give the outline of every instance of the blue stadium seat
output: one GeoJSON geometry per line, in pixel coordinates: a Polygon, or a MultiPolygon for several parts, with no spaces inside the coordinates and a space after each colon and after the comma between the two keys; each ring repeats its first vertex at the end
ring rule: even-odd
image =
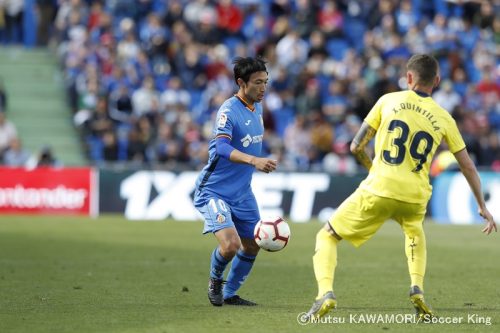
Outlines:
{"type": "Polygon", "coordinates": [[[465,62],[465,69],[468,77],[470,81],[476,83],[480,80],[481,76],[480,72],[479,71],[475,66],[472,60],[470,60],[465,62]]]}
{"type": "Polygon", "coordinates": [[[272,113],[275,121],[277,134],[281,137],[283,137],[285,129],[291,123],[292,123],[295,117],[294,111],[292,108],[284,106],[281,110],[277,110],[272,113]]]}
{"type": "Polygon", "coordinates": [[[346,17],[344,24],[344,34],[352,47],[358,51],[360,51],[364,48],[363,37],[366,30],[366,25],[362,20],[354,18],[346,17]]]}
{"type": "Polygon", "coordinates": [[[335,38],[328,40],[326,44],[326,48],[328,53],[333,59],[341,61],[349,47],[349,45],[347,41],[343,39],[335,38]]]}
{"type": "Polygon", "coordinates": [[[240,38],[231,36],[229,37],[224,38],[223,43],[228,49],[230,53],[230,58],[234,57],[236,48],[239,44],[243,43],[243,40],[240,38]]]}
{"type": "Polygon", "coordinates": [[[448,58],[444,57],[443,57],[438,60],[441,78],[449,78],[451,74],[451,69],[450,64],[448,58]]]}

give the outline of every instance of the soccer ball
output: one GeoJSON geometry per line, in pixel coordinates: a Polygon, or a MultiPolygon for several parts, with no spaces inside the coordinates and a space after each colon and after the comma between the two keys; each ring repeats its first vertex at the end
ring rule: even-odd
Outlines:
{"type": "Polygon", "coordinates": [[[274,252],[282,250],[287,244],[290,238],[290,229],[288,224],[285,220],[280,217],[275,217],[273,218],[265,218],[258,222],[255,227],[254,232],[254,238],[259,247],[265,250],[270,252],[274,252]]]}

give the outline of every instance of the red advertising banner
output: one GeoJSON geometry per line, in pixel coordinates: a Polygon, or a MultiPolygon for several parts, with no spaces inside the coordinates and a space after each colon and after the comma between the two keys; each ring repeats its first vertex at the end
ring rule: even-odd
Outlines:
{"type": "Polygon", "coordinates": [[[52,214],[97,215],[98,190],[96,181],[97,173],[91,168],[38,168],[30,170],[22,168],[8,168],[0,167],[0,213],[39,214],[52,214]]]}

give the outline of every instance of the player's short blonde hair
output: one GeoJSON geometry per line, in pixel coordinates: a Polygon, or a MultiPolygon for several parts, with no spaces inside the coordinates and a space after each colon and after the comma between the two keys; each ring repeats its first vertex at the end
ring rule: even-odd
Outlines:
{"type": "Polygon", "coordinates": [[[425,54],[416,54],[409,59],[407,63],[407,70],[413,72],[417,77],[419,83],[424,86],[433,86],[435,78],[438,74],[439,68],[438,62],[433,56],[425,54]]]}

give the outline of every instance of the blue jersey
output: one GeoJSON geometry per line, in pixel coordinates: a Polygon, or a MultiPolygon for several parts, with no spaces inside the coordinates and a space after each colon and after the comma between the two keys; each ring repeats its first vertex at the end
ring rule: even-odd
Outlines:
{"type": "Polygon", "coordinates": [[[209,145],[209,158],[208,163],[203,169],[196,182],[196,189],[194,203],[197,207],[204,205],[210,196],[214,195],[228,202],[238,201],[251,193],[251,180],[255,167],[247,164],[235,163],[217,154],[216,149],[216,139],[221,136],[229,139],[232,147],[244,153],[259,157],[261,156],[264,128],[262,114],[262,107],[260,103],[255,103],[253,112],[240,97],[233,96],[224,102],[217,113],[214,136],[209,145]]]}

